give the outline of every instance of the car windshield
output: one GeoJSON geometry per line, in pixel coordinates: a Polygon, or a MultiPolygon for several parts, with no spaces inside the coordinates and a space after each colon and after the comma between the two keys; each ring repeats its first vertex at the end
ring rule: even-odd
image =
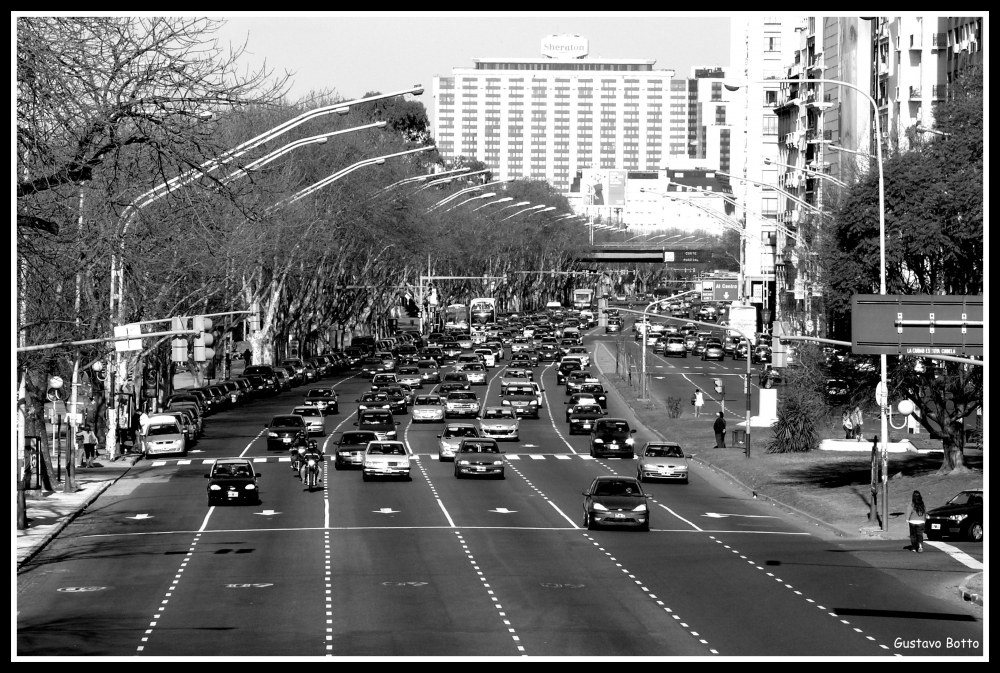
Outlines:
{"type": "Polygon", "coordinates": [[[507,408],[495,408],[491,409],[487,409],[484,413],[482,418],[486,419],[490,419],[513,418],[514,416],[513,411],[507,408]]]}
{"type": "Polygon", "coordinates": [[[333,397],[333,391],[326,389],[315,389],[308,392],[307,397],[314,398],[328,398],[333,397]]]}
{"type": "Polygon", "coordinates": [[[641,491],[636,482],[626,481],[612,481],[598,481],[594,489],[593,495],[602,496],[641,496],[641,491]]]}
{"type": "Polygon", "coordinates": [[[366,444],[372,441],[377,441],[377,434],[370,432],[345,432],[342,437],[340,443],[342,445],[359,445],[366,444]]]}
{"type": "Polygon", "coordinates": [[[440,398],[433,396],[417,396],[415,403],[417,405],[440,405],[440,398]]]}
{"type": "Polygon", "coordinates": [[[386,416],[363,416],[359,421],[359,425],[384,425],[390,423],[390,417],[386,416]]]}
{"type": "Polygon", "coordinates": [[[384,444],[374,443],[369,445],[367,452],[373,455],[405,455],[405,450],[403,446],[398,444],[384,444]]]}
{"type": "Polygon", "coordinates": [[[384,393],[367,393],[362,395],[361,401],[362,403],[367,402],[383,402],[388,401],[388,396],[384,393]]]}
{"type": "Polygon", "coordinates": [[[163,423],[165,424],[150,425],[147,430],[147,435],[150,436],[176,434],[181,433],[176,423],[172,424],[163,423]]]}
{"type": "Polygon", "coordinates": [[[662,458],[673,457],[683,458],[684,456],[683,452],[679,446],[671,446],[648,446],[644,455],[648,457],[658,457],[662,458]]]}
{"type": "Polygon", "coordinates": [[[399,370],[399,374],[407,375],[411,375],[418,374],[419,370],[415,367],[401,367],[399,370]]]}
{"type": "Polygon", "coordinates": [[[417,366],[422,369],[438,369],[436,362],[428,360],[423,360],[418,362],[417,366]]]}
{"type": "Polygon", "coordinates": [[[302,418],[298,416],[285,416],[281,417],[272,418],[271,427],[275,428],[292,427],[302,427],[304,423],[302,418]]]}
{"type": "Polygon", "coordinates": [[[595,405],[578,405],[575,409],[573,413],[580,414],[599,414],[603,413],[600,407],[595,405]]]}
{"type": "Polygon", "coordinates": [[[527,395],[533,394],[533,388],[526,386],[507,386],[504,391],[504,396],[527,395]]]}
{"type": "Polygon", "coordinates": [[[253,475],[248,465],[224,464],[217,464],[213,472],[213,477],[249,477],[253,475]]]}
{"type": "Polygon", "coordinates": [[[449,401],[472,401],[477,399],[475,394],[471,392],[456,392],[452,393],[448,396],[449,401]]]}
{"type": "Polygon", "coordinates": [[[948,502],[948,504],[961,505],[983,505],[984,501],[983,494],[979,492],[971,491],[963,491],[948,502]]]}
{"type": "Polygon", "coordinates": [[[499,449],[497,445],[492,443],[468,442],[464,442],[461,448],[461,453],[499,453],[499,449]]]}
{"type": "Polygon", "coordinates": [[[466,437],[478,437],[478,433],[474,426],[453,426],[446,429],[442,435],[443,438],[466,437]]]}
{"type": "Polygon", "coordinates": [[[624,421],[618,422],[605,422],[600,424],[598,430],[602,432],[609,432],[624,433],[629,431],[628,423],[624,421]]]}

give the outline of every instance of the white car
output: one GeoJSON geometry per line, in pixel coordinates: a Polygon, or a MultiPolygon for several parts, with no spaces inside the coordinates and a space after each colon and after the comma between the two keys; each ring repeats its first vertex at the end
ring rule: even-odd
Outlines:
{"type": "Polygon", "coordinates": [[[151,415],[140,438],[143,455],[147,458],[155,454],[174,453],[187,456],[187,438],[179,420],[173,416],[163,415],[151,415]]]}
{"type": "Polygon", "coordinates": [[[678,480],[684,483],[688,483],[689,468],[688,459],[679,444],[672,442],[647,442],[643,448],[638,452],[638,461],[636,477],[640,482],[650,479],[665,479],[678,480]]]}
{"type": "Polygon", "coordinates": [[[519,420],[511,407],[497,406],[484,408],[479,425],[481,436],[501,440],[519,441],[519,420]]]}
{"type": "Polygon", "coordinates": [[[492,349],[488,348],[479,348],[474,351],[475,354],[483,356],[484,363],[487,368],[492,368],[496,366],[496,356],[492,349]]]}
{"type": "Polygon", "coordinates": [[[480,363],[470,363],[466,364],[457,365],[461,372],[467,375],[470,384],[475,385],[485,385],[487,372],[485,366],[480,363]]]}
{"type": "Polygon", "coordinates": [[[325,417],[322,410],[315,406],[301,406],[293,408],[292,413],[303,417],[304,418],[309,435],[316,434],[322,436],[326,436],[325,421],[325,417]]]}
{"type": "Polygon", "coordinates": [[[582,365],[585,368],[589,367],[590,363],[590,356],[585,346],[575,346],[570,348],[567,356],[579,357],[582,365]]]}
{"type": "Polygon", "coordinates": [[[362,469],[362,475],[364,482],[375,476],[400,476],[410,481],[410,456],[404,443],[399,441],[378,441],[369,443],[366,449],[362,469]]]}
{"type": "Polygon", "coordinates": [[[444,401],[439,395],[417,395],[410,410],[411,417],[413,422],[437,422],[444,421],[445,417],[445,410],[444,401]]]}

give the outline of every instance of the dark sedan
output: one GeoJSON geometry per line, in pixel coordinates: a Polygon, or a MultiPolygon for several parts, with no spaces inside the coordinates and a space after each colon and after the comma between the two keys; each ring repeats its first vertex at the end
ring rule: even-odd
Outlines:
{"type": "Polygon", "coordinates": [[[317,406],[323,414],[339,414],[339,406],[337,393],[331,388],[313,388],[308,391],[303,402],[305,406],[317,406]]]}
{"type": "Polygon", "coordinates": [[[370,431],[345,431],[337,444],[335,452],[334,466],[336,470],[351,468],[361,468],[364,461],[365,450],[370,442],[378,442],[377,433],[370,431]]]}
{"type": "Polygon", "coordinates": [[[981,541],[984,535],[983,518],[985,495],[982,489],[965,490],[955,496],[944,505],[927,512],[925,531],[928,539],[934,539],[945,536],[957,536],[977,542],[981,541]]]}
{"type": "Polygon", "coordinates": [[[600,526],[634,527],[647,532],[650,526],[650,517],[646,496],[637,480],[629,477],[609,476],[598,476],[592,483],[589,489],[583,493],[584,497],[583,508],[585,526],[590,530],[600,526]]]}
{"type": "Polygon", "coordinates": [[[267,450],[290,449],[299,440],[305,439],[309,433],[302,415],[292,415],[274,416],[270,423],[265,426],[267,433],[267,450]]]}
{"type": "Polygon", "coordinates": [[[260,504],[259,490],[257,480],[262,475],[254,472],[253,467],[249,460],[235,458],[217,460],[214,464],[210,473],[205,475],[209,482],[207,488],[209,506],[222,502],[248,502],[252,504],[260,504]]]}
{"type": "Polygon", "coordinates": [[[592,404],[579,404],[572,407],[568,415],[569,419],[569,434],[583,433],[589,434],[596,423],[598,419],[602,419],[606,414],[596,402],[592,404]]]}
{"type": "Polygon", "coordinates": [[[605,418],[596,422],[591,437],[590,456],[595,458],[607,455],[618,456],[630,459],[634,458],[634,443],[631,436],[636,431],[630,428],[628,423],[625,419],[605,418]]]}
{"type": "Polygon", "coordinates": [[[501,450],[496,440],[481,438],[473,438],[463,440],[456,453],[454,459],[455,465],[454,474],[457,479],[467,476],[495,476],[501,479],[505,479],[504,463],[501,450]]]}
{"type": "Polygon", "coordinates": [[[580,387],[578,393],[590,393],[601,407],[603,409],[607,410],[607,394],[601,383],[583,383],[580,387]]]}

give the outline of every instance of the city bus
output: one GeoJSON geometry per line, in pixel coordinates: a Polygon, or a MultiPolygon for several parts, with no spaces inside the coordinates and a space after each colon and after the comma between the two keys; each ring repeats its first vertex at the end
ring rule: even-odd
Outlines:
{"type": "Polygon", "coordinates": [[[467,308],[464,304],[451,304],[446,307],[444,313],[445,322],[444,327],[447,330],[465,330],[469,328],[467,308]]]}
{"type": "Polygon", "coordinates": [[[594,293],[593,289],[584,289],[574,289],[572,294],[573,308],[577,310],[588,310],[592,309],[592,305],[594,293]]]}
{"type": "Polygon", "coordinates": [[[469,310],[469,324],[473,329],[486,324],[496,322],[496,300],[493,298],[474,298],[470,301],[469,310]]]}

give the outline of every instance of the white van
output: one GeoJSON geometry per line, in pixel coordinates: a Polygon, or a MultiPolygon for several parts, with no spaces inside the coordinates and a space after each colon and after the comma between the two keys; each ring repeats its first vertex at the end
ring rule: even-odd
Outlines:
{"type": "Polygon", "coordinates": [[[562,308],[562,304],[558,301],[549,301],[546,305],[546,310],[559,310],[562,308]]]}

